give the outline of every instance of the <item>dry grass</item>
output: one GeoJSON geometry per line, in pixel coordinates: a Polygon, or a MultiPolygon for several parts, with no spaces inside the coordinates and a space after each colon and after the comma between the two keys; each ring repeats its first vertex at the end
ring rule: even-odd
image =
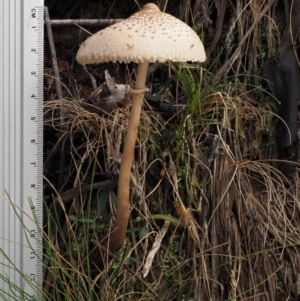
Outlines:
{"type": "MultiPolygon", "coordinates": [[[[139,259],[129,265],[139,274],[154,238],[161,224],[150,217],[154,214],[177,215],[174,204],[179,203],[190,209],[194,221],[183,233],[181,228],[171,227],[157,257],[146,280],[165,301],[188,294],[195,295],[199,294],[205,299],[223,300],[232,297],[255,300],[274,300],[280,295],[295,290],[299,258],[299,202],[297,198],[298,177],[288,179],[278,170],[274,154],[272,119],[265,116],[274,114],[263,106],[254,105],[237,97],[227,97],[218,92],[208,96],[201,108],[201,116],[211,116],[210,124],[198,125],[188,113],[181,124],[175,142],[165,146],[161,145],[161,137],[166,128],[174,128],[175,124],[161,123],[152,112],[143,114],[132,175],[132,207],[130,227],[124,257],[139,259]]],[[[76,182],[81,183],[88,178],[91,162],[96,159],[97,169],[102,171],[113,170],[117,172],[128,114],[127,109],[118,109],[107,115],[100,116],[84,110],[77,101],[64,100],[47,102],[45,108],[46,112],[56,112],[62,104],[66,112],[66,123],[64,127],[70,138],[73,156],[81,159],[74,160],[72,169],[77,171],[76,182]],[[86,140],[77,147],[72,140],[76,132],[86,140]],[[97,148],[102,157],[94,157],[97,148]],[[88,168],[83,172],[88,161],[88,168]]],[[[123,277],[120,268],[118,278],[123,292],[133,288],[130,299],[136,299],[141,294],[134,291],[138,285],[123,277]]],[[[96,230],[91,236],[102,241],[107,234],[108,227],[101,225],[102,238],[96,230]]],[[[92,210],[90,218],[94,218],[96,223],[112,224],[107,218],[97,219],[97,211],[92,210]]],[[[116,285],[108,281],[100,290],[106,293],[116,285]]],[[[53,113],[50,125],[58,129],[60,123],[53,113]]],[[[112,272],[109,268],[99,272],[98,277],[102,279],[104,273],[112,272]]],[[[108,203],[105,210],[114,208],[114,203],[108,203]]],[[[196,121],[198,112],[193,112],[196,121]]],[[[96,194],[91,198],[95,203],[96,194]]],[[[80,207],[78,198],[75,204],[80,207]]]]}
{"type": "MultiPolygon", "coordinates": [[[[300,268],[299,237],[300,212],[298,172],[288,177],[281,173],[276,151],[274,113],[273,105],[265,100],[266,95],[261,87],[260,66],[266,58],[273,54],[279,39],[279,33],[273,6],[249,34],[249,29],[265,5],[265,0],[231,2],[227,1],[181,1],[181,17],[201,30],[206,42],[209,58],[204,70],[195,65],[191,68],[186,66],[177,73],[171,68],[172,80],[175,86],[172,97],[163,99],[171,104],[172,115],[157,111],[147,104],[142,116],[132,173],[131,202],[131,217],[126,243],[117,258],[110,256],[97,243],[103,246],[113,223],[115,208],[113,188],[108,187],[104,198],[99,196],[103,190],[92,189],[78,195],[70,202],[60,201],[65,213],[61,215],[62,232],[76,247],[88,244],[89,251],[96,246],[96,256],[106,258],[97,272],[89,274],[83,262],[90,260],[93,269],[94,258],[77,250],[67,253],[68,243],[61,245],[60,250],[70,262],[74,256],[78,263],[74,266],[73,275],[82,275],[82,283],[91,288],[91,300],[284,300],[296,300],[300,292],[298,272],[300,268]],[[157,234],[169,217],[172,222],[154,259],[148,276],[141,281],[143,266],[157,234]],[[93,224],[86,228],[78,220],[70,224],[69,215],[93,219],[93,224]],[[199,16],[197,12],[204,7],[219,17],[209,21],[210,15],[199,16]],[[231,16],[227,28],[223,28],[226,13],[231,16]],[[238,56],[232,56],[232,50],[238,44],[240,48],[238,56]],[[232,63],[228,69],[221,69],[228,60],[232,63]],[[217,80],[213,76],[219,72],[220,76],[217,80]],[[242,40],[248,31],[248,37],[242,40]]],[[[51,161],[57,169],[57,152],[65,142],[68,152],[65,167],[65,183],[54,196],[58,196],[64,191],[108,178],[114,182],[117,176],[130,107],[129,103],[108,113],[103,113],[97,104],[86,106],[73,99],[45,101],[45,129],[61,135],[45,155],[48,174],[54,173],[51,161]],[[65,120],[63,125],[59,116],[60,109],[65,111],[65,120]]],[[[162,95],[166,88],[161,81],[156,93],[162,95]]],[[[59,244],[61,237],[53,235],[51,243],[59,244]]],[[[173,5],[171,1],[159,1],[162,7],[173,5]]],[[[70,288],[72,295],[76,291],[74,282],[70,288]]],[[[65,266],[58,257],[59,264],[65,266]]],[[[50,283],[54,287],[53,276],[50,283]]],[[[79,300],[88,299],[84,295],[79,300]]],[[[53,193],[54,189],[46,188],[53,193]]]]}

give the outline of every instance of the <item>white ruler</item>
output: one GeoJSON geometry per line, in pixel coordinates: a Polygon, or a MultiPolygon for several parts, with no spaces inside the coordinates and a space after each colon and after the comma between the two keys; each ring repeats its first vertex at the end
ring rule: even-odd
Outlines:
{"type": "Polygon", "coordinates": [[[43,167],[43,65],[43,39],[44,27],[43,20],[44,8],[43,0],[0,0],[0,7],[0,300],[41,300],[42,272],[42,236],[36,224],[42,225],[43,207],[42,173],[43,167]],[[9,203],[9,198],[16,207],[9,203]],[[19,208],[16,212],[13,208],[19,208]],[[33,222],[34,216],[37,222],[33,222]]]}

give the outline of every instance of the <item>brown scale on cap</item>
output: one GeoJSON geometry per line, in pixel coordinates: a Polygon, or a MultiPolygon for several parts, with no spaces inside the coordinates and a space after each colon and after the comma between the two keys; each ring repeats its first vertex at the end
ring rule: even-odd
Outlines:
{"type": "Polygon", "coordinates": [[[155,4],[149,3],[144,6],[141,11],[134,14],[130,17],[116,24],[110,26],[100,31],[89,38],[81,45],[76,58],[79,63],[83,65],[87,64],[114,61],[118,61],[127,63],[132,62],[138,63],[146,61],[150,62],[181,61],[204,61],[206,57],[203,45],[196,33],[186,24],[178,19],[166,13],[161,12],[155,4]],[[128,49],[127,44],[133,45],[128,49]]]}

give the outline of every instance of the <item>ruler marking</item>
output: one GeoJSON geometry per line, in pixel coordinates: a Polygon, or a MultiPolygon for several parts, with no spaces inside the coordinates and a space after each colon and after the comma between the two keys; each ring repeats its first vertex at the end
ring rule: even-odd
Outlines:
{"type": "MultiPolygon", "coordinates": [[[[5,191],[9,193],[13,202],[25,212],[31,216],[31,207],[27,198],[31,197],[38,223],[42,226],[43,209],[42,190],[42,171],[43,167],[42,152],[43,113],[42,109],[43,93],[43,70],[42,66],[43,58],[43,0],[11,0],[1,3],[3,9],[0,9],[0,47],[3,51],[0,55],[0,60],[2,67],[0,71],[0,104],[2,117],[0,123],[0,161],[2,165],[0,169],[0,196],[4,197],[5,191]],[[37,94],[33,99],[32,94],[37,94]]],[[[24,281],[24,277],[14,269],[8,261],[0,254],[0,273],[7,276],[13,285],[10,285],[4,281],[0,281],[0,289],[7,299],[12,293],[18,296],[18,292],[12,291],[14,286],[21,288],[28,294],[37,299],[41,299],[42,269],[42,263],[39,259],[42,254],[42,236],[39,232],[37,226],[20,210],[22,220],[31,230],[26,236],[23,228],[11,205],[7,202],[0,200],[0,211],[3,216],[0,231],[0,248],[5,252],[16,267],[25,274],[31,276],[40,287],[35,291],[24,281]],[[34,251],[22,246],[30,244],[34,251]]]]}

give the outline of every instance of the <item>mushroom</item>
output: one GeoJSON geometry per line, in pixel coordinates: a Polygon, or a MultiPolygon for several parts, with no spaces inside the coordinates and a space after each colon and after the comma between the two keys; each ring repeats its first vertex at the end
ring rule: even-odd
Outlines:
{"type": "Polygon", "coordinates": [[[197,34],[186,24],[178,19],[166,13],[161,12],[157,6],[152,3],[147,3],[141,10],[130,17],[118,23],[112,25],[98,32],[90,37],[82,43],[76,57],[77,62],[82,65],[106,62],[121,62],[128,63],[133,62],[138,63],[138,67],[135,86],[130,91],[132,95],[132,104],[130,118],[124,144],[123,153],[119,172],[118,185],[116,219],[109,241],[109,250],[113,252],[117,251],[122,245],[124,241],[128,224],[129,214],[130,176],[141,111],[143,102],[144,92],[148,90],[145,86],[148,67],[150,62],[161,62],[172,61],[177,62],[196,61],[201,62],[205,61],[206,57],[203,45],[197,34]]]}

